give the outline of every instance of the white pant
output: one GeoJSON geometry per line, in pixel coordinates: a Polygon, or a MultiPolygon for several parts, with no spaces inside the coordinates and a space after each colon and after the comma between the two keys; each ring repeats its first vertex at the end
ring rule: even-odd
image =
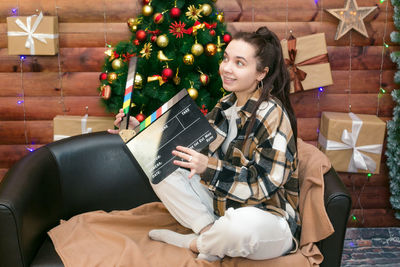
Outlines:
{"type": "Polygon", "coordinates": [[[189,172],[180,168],[174,172],[158,184],[151,184],[155,192],[174,218],[182,225],[193,230],[197,234],[205,227],[210,224],[214,223],[209,230],[199,235],[197,242],[197,246],[200,253],[218,256],[222,258],[226,255],[232,257],[244,257],[255,260],[260,260],[278,257],[288,252],[292,247],[292,235],[287,221],[283,218],[273,214],[254,207],[245,207],[236,209],[230,208],[226,211],[224,216],[218,218],[214,215],[212,194],[205,186],[200,183],[200,178],[197,174],[191,179],[188,178],[189,172]]]}

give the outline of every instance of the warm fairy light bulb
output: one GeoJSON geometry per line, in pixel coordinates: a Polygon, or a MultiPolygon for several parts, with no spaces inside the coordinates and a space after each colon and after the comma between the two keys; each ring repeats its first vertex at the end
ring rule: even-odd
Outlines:
{"type": "Polygon", "coordinates": [[[319,87],[319,91],[322,92],[323,92],[323,87],[319,87]]]}

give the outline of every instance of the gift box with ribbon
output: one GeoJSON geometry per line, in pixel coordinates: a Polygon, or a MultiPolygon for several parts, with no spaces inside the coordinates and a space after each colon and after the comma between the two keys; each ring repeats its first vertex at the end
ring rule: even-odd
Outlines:
{"type": "Polygon", "coordinates": [[[318,33],[297,38],[296,38],[291,35],[289,39],[281,41],[283,55],[289,71],[291,80],[291,93],[327,86],[333,84],[326,44],[325,33],[318,33]]]}
{"type": "Polygon", "coordinates": [[[357,114],[351,113],[323,112],[321,116],[321,122],[318,140],[318,148],[327,155],[336,171],[359,173],[370,173],[379,174],[382,150],[386,127],[386,123],[374,115],[357,114]]]}
{"type": "Polygon", "coordinates": [[[7,17],[8,53],[10,55],[57,55],[59,47],[58,30],[58,17],[54,16],[44,16],[41,12],[39,15],[11,17],[7,17]]]}
{"type": "Polygon", "coordinates": [[[68,137],[94,132],[106,131],[108,129],[114,129],[114,117],[108,117],[88,116],[87,114],[83,116],[58,115],[53,119],[54,135],[54,141],[60,140],[68,137]]]}

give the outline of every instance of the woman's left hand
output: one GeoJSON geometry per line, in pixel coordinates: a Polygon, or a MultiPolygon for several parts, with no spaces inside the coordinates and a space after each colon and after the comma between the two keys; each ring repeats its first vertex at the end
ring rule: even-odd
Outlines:
{"type": "Polygon", "coordinates": [[[208,161],[208,157],[194,150],[187,147],[179,146],[175,147],[177,149],[172,151],[172,154],[186,161],[176,160],[174,160],[174,164],[181,167],[186,168],[191,170],[190,175],[189,173],[189,178],[192,178],[197,172],[197,174],[201,174],[207,169],[208,161]]]}

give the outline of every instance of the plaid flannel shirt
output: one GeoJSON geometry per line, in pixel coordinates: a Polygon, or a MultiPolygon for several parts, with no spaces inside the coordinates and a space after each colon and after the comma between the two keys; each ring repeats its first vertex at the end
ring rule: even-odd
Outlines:
{"type": "Polygon", "coordinates": [[[229,207],[237,207],[254,206],[283,217],[288,221],[293,236],[298,240],[300,233],[300,223],[298,209],[299,186],[296,168],[298,163],[296,143],[288,116],[280,101],[272,97],[268,102],[264,101],[259,107],[257,112],[256,121],[244,148],[243,144],[247,127],[250,121],[251,113],[260,95],[259,91],[257,90],[238,113],[239,118],[237,121],[238,135],[230,144],[225,155],[222,151],[221,146],[227,136],[229,122],[223,112],[235,103],[237,97],[232,93],[221,99],[207,117],[210,123],[217,132],[217,137],[202,153],[208,154],[209,158],[207,169],[201,176],[202,181],[214,194],[214,213],[221,217],[229,207]]]}

